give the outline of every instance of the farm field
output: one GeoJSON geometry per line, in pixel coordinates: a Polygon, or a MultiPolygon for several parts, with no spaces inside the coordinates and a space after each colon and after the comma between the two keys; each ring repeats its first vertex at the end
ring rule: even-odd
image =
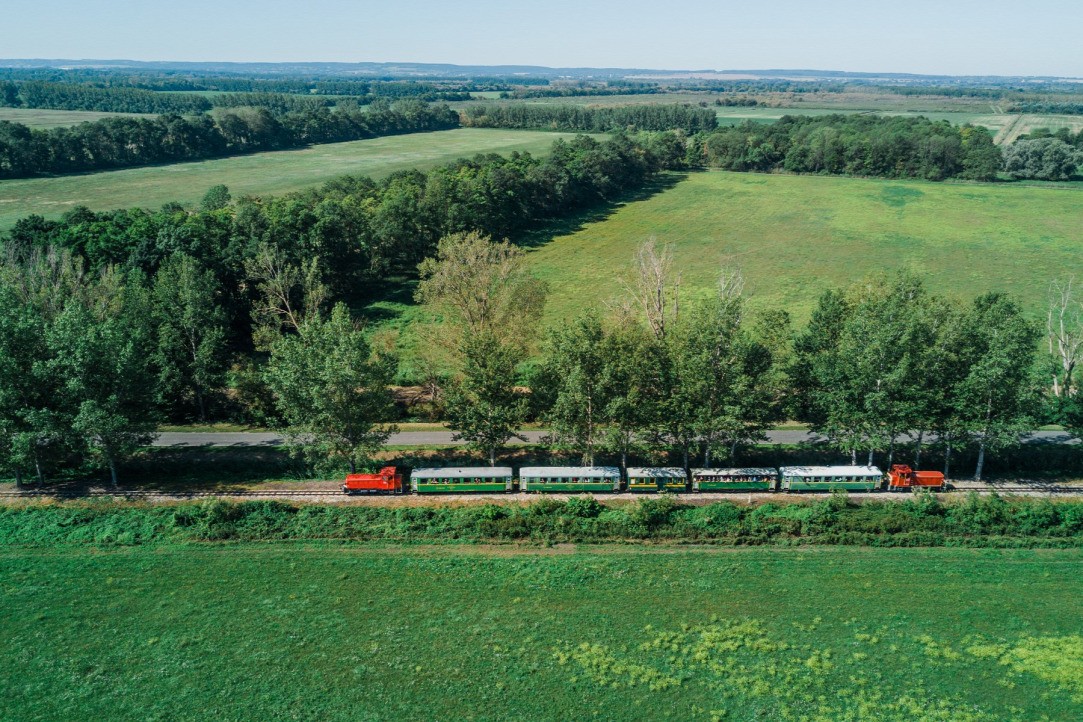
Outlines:
{"type": "Polygon", "coordinates": [[[33,213],[55,218],[75,206],[84,205],[96,210],[136,206],[154,208],[171,201],[193,204],[214,184],[226,184],[235,198],[244,195],[279,194],[316,185],[345,174],[383,177],[399,170],[430,167],[483,152],[507,154],[513,151],[546,154],[557,137],[569,137],[573,134],[511,130],[479,129],[457,129],[430,133],[393,136],[349,142],[317,145],[307,148],[168,165],[118,170],[53,178],[37,178],[0,181],[0,231],[10,228],[17,219],[33,213]]]}
{"type": "Polygon", "coordinates": [[[32,128],[45,129],[57,127],[67,127],[83,122],[99,120],[108,117],[137,117],[150,118],[155,116],[146,114],[85,111],[78,111],[43,109],[32,109],[0,107],[0,121],[8,121],[22,124],[32,128]]]}
{"type": "Polygon", "coordinates": [[[909,269],[924,278],[930,291],[969,298],[994,289],[1016,294],[1035,315],[1042,314],[1049,280],[1083,274],[1078,248],[1083,221],[1083,189],[1075,186],[1043,187],[1009,184],[957,184],[830,177],[706,172],[689,174],[672,187],[641,201],[627,203],[602,220],[587,219],[575,230],[540,240],[528,259],[535,273],[552,285],[547,317],[550,324],[619,297],[623,293],[620,275],[629,269],[636,246],[651,237],[674,246],[675,264],[682,274],[682,293],[686,298],[709,294],[722,265],[740,267],[755,306],[780,307],[790,311],[798,322],[806,320],[823,289],[847,285],[875,273],[909,269]]]}
{"type": "Polygon", "coordinates": [[[1075,720],[1083,716],[1083,643],[1077,622],[1083,610],[1080,551],[822,548],[778,549],[416,547],[209,544],[196,546],[96,550],[77,548],[0,549],[0,648],[7,663],[0,670],[0,718],[9,719],[678,719],[1075,720]]]}

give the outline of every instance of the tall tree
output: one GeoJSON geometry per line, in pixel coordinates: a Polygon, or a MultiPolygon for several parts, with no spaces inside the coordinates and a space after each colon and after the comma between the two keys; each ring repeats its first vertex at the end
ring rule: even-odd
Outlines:
{"type": "Polygon", "coordinates": [[[512,438],[524,439],[517,431],[526,420],[529,407],[528,399],[516,388],[516,367],[521,357],[520,352],[488,332],[479,335],[469,334],[463,339],[461,352],[465,361],[461,375],[447,390],[446,413],[448,425],[455,433],[453,439],[466,441],[469,448],[487,453],[491,467],[495,464],[498,451],[512,438]]]}
{"type": "Polygon", "coordinates": [[[282,429],[288,437],[292,450],[323,471],[344,466],[351,472],[368,463],[394,430],[394,426],[386,423],[393,413],[393,398],[389,387],[395,372],[395,359],[370,347],[363,332],[354,322],[344,304],[336,304],[329,318],[323,320],[317,312],[301,321],[296,334],[283,335],[273,342],[264,377],[274,396],[276,406],[285,423],[282,429]]]}
{"type": "Polygon", "coordinates": [[[961,418],[978,445],[979,452],[974,479],[981,480],[986,453],[1018,442],[1019,435],[1030,427],[1036,394],[1034,379],[1035,352],[1040,333],[1013,300],[1001,293],[990,293],[975,299],[964,320],[966,377],[960,382],[955,401],[961,418]]]}
{"type": "Polygon", "coordinates": [[[175,410],[187,402],[193,402],[201,422],[206,420],[208,394],[221,385],[225,368],[226,316],[220,305],[220,289],[213,273],[200,267],[196,260],[184,254],[176,254],[165,262],[156,274],[153,290],[155,319],[159,328],[155,362],[159,372],[158,385],[159,397],[167,407],[175,410]]]}
{"type": "Polygon", "coordinates": [[[113,486],[118,484],[118,466],[153,439],[156,420],[152,374],[149,365],[152,334],[148,301],[139,281],[135,280],[131,285],[114,286],[115,305],[90,307],[76,299],[71,299],[46,333],[50,372],[61,380],[60,395],[63,416],[79,446],[109,470],[113,486]]]}
{"type": "Polygon", "coordinates": [[[543,376],[554,388],[552,404],[544,416],[551,430],[550,441],[557,444],[569,444],[582,451],[584,465],[593,466],[596,449],[602,444],[613,390],[607,382],[607,336],[597,315],[587,314],[550,333],[543,376]]]}

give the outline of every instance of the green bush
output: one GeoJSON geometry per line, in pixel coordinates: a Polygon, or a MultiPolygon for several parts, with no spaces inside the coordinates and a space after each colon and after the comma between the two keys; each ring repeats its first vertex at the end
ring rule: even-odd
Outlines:
{"type": "Polygon", "coordinates": [[[465,542],[510,541],[591,543],[636,540],[746,544],[786,544],[802,543],[889,546],[1079,546],[1083,541],[1083,502],[972,496],[946,504],[928,494],[909,500],[852,502],[842,496],[807,502],[742,506],[725,501],[694,507],[665,494],[622,507],[610,507],[587,495],[564,502],[546,497],[526,506],[487,504],[475,506],[388,507],[299,505],[269,501],[236,503],[220,500],[174,506],[122,505],[106,502],[0,507],[0,544],[38,546],[65,544],[112,546],[191,542],[311,540],[414,542],[465,542]]]}

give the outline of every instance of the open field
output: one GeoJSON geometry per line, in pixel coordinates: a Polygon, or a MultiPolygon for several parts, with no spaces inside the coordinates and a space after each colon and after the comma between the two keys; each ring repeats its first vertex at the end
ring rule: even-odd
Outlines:
{"type": "Polygon", "coordinates": [[[80,204],[96,210],[135,206],[155,208],[172,201],[191,203],[198,201],[210,186],[225,183],[236,198],[245,195],[278,194],[313,186],[347,173],[382,177],[400,170],[430,167],[483,152],[509,153],[515,151],[545,154],[558,137],[572,137],[561,133],[486,129],[458,129],[446,131],[386,137],[188,163],[128,169],[73,176],[0,181],[0,231],[10,228],[18,218],[34,213],[53,218],[80,204]]]}
{"type": "Polygon", "coordinates": [[[770,549],[415,547],[214,544],[114,550],[6,548],[0,551],[0,648],[7,663],[0,667],[0,719],[36,719],[678,719],[1075,720],[1083,716],[1083,638],[1078,637],[1083,595],[1080,551],[890,550],[839,548],[770,549]]]}
{"type": "Polygon", "coordinates": [[[709,294],[722,265],[740,267],[755,306],[785,308],[803,323],[823,290],[852,283],[876,272],[909,269],[923,276],[930,291],[967,298],[992,290],[1005,290],[1019,297],[1036,316],[1042,312],[1050,279],[1083,274],[1078,245],[1083,227],[1083,189],[1074,186],[1040,187],[1006,184],[954,184],[827,177],[709,172],[690,174],[674,186],[643,200],[626,204],[602,220],[587,219],[575,230],[540,241],[529,257],[533,270],[552,285],[546,320],[552,325],[591,306],[598,308],[623,294],[620,276],[629,268],[636,245],[651,237],[674,246],[676,266],[682,274],[682,294],[687,298],[709,294]]]}
{"type": "Polygon", "coordinates": [[[71,126],[83,122],[99,120],[103,118],[120,116],[127,117],[139,117],[150,118],[155,116],[143,114],[88,111],[77,111],[42,109],[32,109],[0,107],[0,121],[9,121],[40,129],[71,126]]]}

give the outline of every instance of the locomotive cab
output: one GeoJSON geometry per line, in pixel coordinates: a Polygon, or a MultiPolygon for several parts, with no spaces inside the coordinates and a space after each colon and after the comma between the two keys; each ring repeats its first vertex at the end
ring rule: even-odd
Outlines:
{"type": "Polygon", "coordinates": [[[342,488],[344,493],[348,494],[363,493],[402,493],[402,475],[396,466],[389,466],[383,468],[375,474],[348,474],[342,488]]]}

